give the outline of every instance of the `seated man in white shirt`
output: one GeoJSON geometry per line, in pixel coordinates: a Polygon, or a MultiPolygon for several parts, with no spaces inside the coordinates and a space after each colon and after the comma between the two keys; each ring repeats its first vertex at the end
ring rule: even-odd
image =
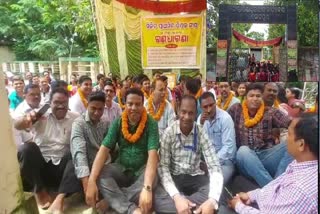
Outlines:
{"type": "MultiPolygon", "coordinates": [[[[23,185],[25,191],[31,191],[35,193],[39,204],[41,208],[48,208],[52,200],[48,192],[49,188],[58,188],[58,193],[74,193],[74,182],[67,179],[75,177],[74,172],[68,169],[73,169],[70,151],[70,139],[72,123],[79,114],[68,111],[68,92],[61,88],[53,89],[50,99],[51,101],[50,108],[42,117],[38,118],[33,110],[16,122],[16,128],[23,129],[30,129],[34,134],[34,142],[25,143],[19,147],[18,158],[20,165],[21,174],[23,185]]],[[[59,195],[55,200],[60,200],[59,195]]]]}
{"type": "Polygon", "coordinates": [[[176,116],[172,106],[170,102],[166,99],[166,86],[164,82],[160,79],[156,79],[152,84],[152,92],[149,98],[145,101],[144,105],[149,115],[151,115],[158,123],[159,133],[160,137],[161,137],[165,129],[169,126],[174,122],[176,116]]]}
{"type": "Polygon", "coordinates": [[[116,94],[116,89],[110,80],[109,80],[105,82],[104,92],[106,97],[104,112],[102,118],[102,119],[107,121],[111,124],[114,120],[121,116],[122,112],[120,105],[113,100],[116,94]]]}
{"type": "Polygon", "coordinates": [[[76,112],[80,114],[84,113],[86,111],[88,103],[87,99],[89,95],[92,91],[92,81],[90,77],[88,76],[82,75],[84,76],[80,76],[79,81],[79,86],[77,92],[74,96],[71,97],[70,102],[70,106],[69,106],[71,111],[76,112]]]}
{"type": "Polygon", "coordinates": [[[198,125],[194,122],[197,114],[197,100],[192,96],[186,95],[182,97],[179,116],[179,119],[166,129],[161,139],[160,154],[159,177],[164,188],[168,194],[160,194],[158,189],[155,198],[155,210],[164,213],[191,213],[191,209],[197,213],[210,214],[214,213],[218,208],[218,202],[221,194],[223,183],[223,178],[219,161],[214,148],[210,142],[207,133],[198,125]],[[205,175],[200,168],[200,163],[202,153],[208,166],[209,176],[205,175]]]}

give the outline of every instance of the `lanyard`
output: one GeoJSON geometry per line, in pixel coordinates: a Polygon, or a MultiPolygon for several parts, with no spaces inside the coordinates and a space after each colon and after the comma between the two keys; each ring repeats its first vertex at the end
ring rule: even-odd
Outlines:
{"type": "Polygon", "coordinates": [[[182,144],[181,135],[180,133],[178,136],[180,142],[183,146],[184,149],[189,150],[193,150],[191,151],[196,152],[197,150],[197,129],[195,125],[194,129],[193,142],[193,146],[184,146],[184,144],[182,144]]]}

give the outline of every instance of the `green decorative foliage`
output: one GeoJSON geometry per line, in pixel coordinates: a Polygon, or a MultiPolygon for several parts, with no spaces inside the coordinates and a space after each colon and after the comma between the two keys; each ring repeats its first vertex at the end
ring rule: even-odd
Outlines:
{"type": "Polygon", "coordinates": [[[125,35],[126,54],[127,60],[128,69],[129,75],[133,75],[133,76],[144,73],[143,72],[141,58],[141,40],[129,40],[127,35],[125,35]]]}
{"type": "Polygon", "coordinates": [[[118,58],[118,54],[116,38],[116,31],[115,29],[111,29],[111,30],[106,29],[105,31],[107,40],[107,51],[109,63],[110,71],[113,75],[120,76],[120,70],[118,58]]]}

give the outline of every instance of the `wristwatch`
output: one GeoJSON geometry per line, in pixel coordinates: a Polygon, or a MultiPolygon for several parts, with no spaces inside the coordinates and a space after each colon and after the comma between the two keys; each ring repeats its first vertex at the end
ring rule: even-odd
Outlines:
{"type": "Polygon", "coordinates": [[[143,187],[146,191],[151,192],[152,191],[152,187],[148,185],[144,185],[143,187]]]}

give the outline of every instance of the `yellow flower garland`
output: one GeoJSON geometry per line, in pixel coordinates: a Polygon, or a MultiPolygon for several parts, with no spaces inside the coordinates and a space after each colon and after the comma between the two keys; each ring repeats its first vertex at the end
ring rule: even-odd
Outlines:
{"type": "Polygon", "coordinates": [[[277,98],[274,102],[274,103],[273,107],[278,109],[280,105],[279,101],[278,100],[277,98]]]}
{"type": "Polygon", "coordinates": [[[244,123],[247,128],[250,128],[254,126],[260,122],[263,117],[264,113],[264,111],[265,107],[263,101],[259,108],[254,118],[250,119],[249,114],[249,112],[246,101],[245,99],[242,104],[242,110],[244,118],[244,123]]]}
{"type": "Polygon", "coordinates": [[[159,108],[156,114],[154,113],[153,102],[152,104],[153,99],[153,95],[151,95],[148,100],[148,111],[151,116],[157,121],[159,121],[161,118],[164,112],[166,104],[166,99],[164,98],[160,104],[159,108]]]}
{"type": "Polygon", "coordinates": [[[218,107],[224,109],[222,110],[227,110],[234,95],[230,92],[225,103],[223,107],[221,107],[221,103],[222,101],[221,96],[219,97],[217,101],[217,105],[218,107]]]}
{"type": "Polygon", "coordinates": [[[203,92],[201,86],[200,88],[195,96],[196,99],[199,99],[203,92]]]}
{"type": "Polygon", "coordinates": [[[88,102],[84,95],[80,89],[80,87],[77,91],[80,97],[80,99],[86,109],[87,109],[88,105],[88,102]]]}
{"type": "Polygon", "coordinates": [[[118,104],[120,105],[121,109],[124,109],[125,108],[125,104],[122,103],[121,94],[119,90],[118,97],[118,104]]]}
{"type": "Polygon", "coordinates": [[[135,143],[139,140],[142,135],[146,124],[147,118],[147,113],[145,108],[144,108],[141,119],[139,123],[138,127],[135,133],[130,135],[129,130],[128,114],[126,109],[122,114],[121,118],[122,122],[122,132],[125,139],[131,143],[135,143]]]}

